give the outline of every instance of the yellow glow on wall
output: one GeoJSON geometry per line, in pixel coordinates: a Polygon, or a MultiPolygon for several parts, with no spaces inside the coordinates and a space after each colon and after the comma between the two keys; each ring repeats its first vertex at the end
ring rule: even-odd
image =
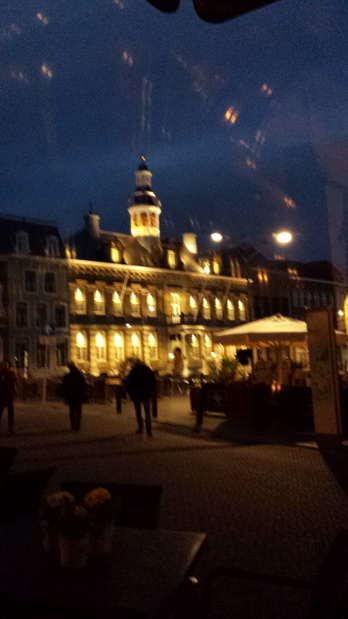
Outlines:
{"type": "Polygon", "coordinates": [[[83,293],[82,293],[81,289],[77,288],[75,291],[74,295],[75,301],[79,302],[83,301],[84,297],[83,293]]]}

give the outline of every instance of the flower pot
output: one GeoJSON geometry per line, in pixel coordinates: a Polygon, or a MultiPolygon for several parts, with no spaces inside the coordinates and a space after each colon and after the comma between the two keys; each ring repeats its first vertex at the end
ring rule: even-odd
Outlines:
{"type": "Polygon", "coordinates": [[[89,535],[79,538],[68,538],[60,535],[59,539],[60,545],[60,563],[62,567],[69,569],[80,569],[86,567],[87,563],[90,539],[89,535]]]}
{"type": "Polygon", "coordinates": [[[90,546],[90,556],[96,558],[105,556],[110,555],[112,551],[112,547],[114,531],[114,523],[105,523],[107,524],[100,525],[95,529],[91,535],[90,546]]]}

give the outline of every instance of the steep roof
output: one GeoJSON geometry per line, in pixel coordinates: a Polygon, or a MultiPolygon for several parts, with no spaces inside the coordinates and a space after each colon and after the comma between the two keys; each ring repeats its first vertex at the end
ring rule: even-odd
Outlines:
{"type": "Polygon", "coordinates": [[[65,248],[59,230],[55,223],[47,221],[32,219],[0,214],[0,254],[7,254],[16,253],[16,240],[18,233],[23,232],[28,235],[30,254],[38,256],[46,256],[47,241],[48,237],[54,237],[58,239],[59,257],[65,258],[65,248]]]}

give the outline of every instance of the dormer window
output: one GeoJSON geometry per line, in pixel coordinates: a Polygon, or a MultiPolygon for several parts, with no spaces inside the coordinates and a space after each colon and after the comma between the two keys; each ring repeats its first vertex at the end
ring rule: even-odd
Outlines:
{"type": "Polygon", "coordinates": [[[177,261],[176,257],[176,253],[174,250],[170,249],[167,252],[167,261],[169,268],[174,269],[176,268],[177,261]]]}
{"type": "Polygon", "coordinates": [[[215,255],[213,259],[213,273],[219,275],[221,272],[221,259],[219,256],[215,255]]]}
{"type": "Polygon", "coordinates": [[[122,259],[122,252],[120,246],[115,242],[111,242],[110,245],[110,257],[111,261],[116,263],[120,263],[122,259]]]}
{"type": "Polygon", "coordinates": [[[52,257],[59,257],[60,253],[59,252],[59,245],[57,237],[56,237],[52,235],[46,238],[46,255],[52,257]]]}
{"type": "Polygon", "coordinates": [[[29,242],[29,238],[27,233],[23,231],[19,231],[16,235],[16,251],[20,253],[25,254],[30,253],[29,242]]]}

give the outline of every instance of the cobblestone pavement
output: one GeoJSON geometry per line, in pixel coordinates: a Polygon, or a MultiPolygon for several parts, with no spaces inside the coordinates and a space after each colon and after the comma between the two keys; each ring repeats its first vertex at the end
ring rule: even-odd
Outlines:
{"type": "MultiPolygon", "coordinates": [[[[70,432],[67,408],[60,403],[17,403],[15,421],[16,436],[8,436],[5,414],[0,429],[1,445],[14,445],[19,449],[12,472],[56,467],[46,491],[57,489],[63,479],[88,479],[154,483],[161,483],[164,488],[159,526],[165,528],[204,531],[208,533],[208,541],[198,568],[198,575],[203,576],[213,565],[222,564],[313,579],[323,558],[340,528],[348,525],[348,501],[345,493],[328,466],[311,435],[300,437],[266,433],[257,435],[218,416],[204,419],[204,429],[198,434],[191,433],[195,417],[190,413],[188,398],[160,399],[158,420],[154,422],[154,438],[135,435],[136,424],[131,402],[124,404],[122,415],[116,415],[114,404],[84,406],[81,433],[70,432]]],[[[286,601],[279,610],[279,598],[277,593],[278,608],[273,615],[255,613],[261,617],[303,617],[299,605],[294,615],[286,601]]],[[[235,613],[236,617],[248,617],[253,615],[235,613]]],[[[245,590],[239,583],[238,596],[245,590]]]]}

